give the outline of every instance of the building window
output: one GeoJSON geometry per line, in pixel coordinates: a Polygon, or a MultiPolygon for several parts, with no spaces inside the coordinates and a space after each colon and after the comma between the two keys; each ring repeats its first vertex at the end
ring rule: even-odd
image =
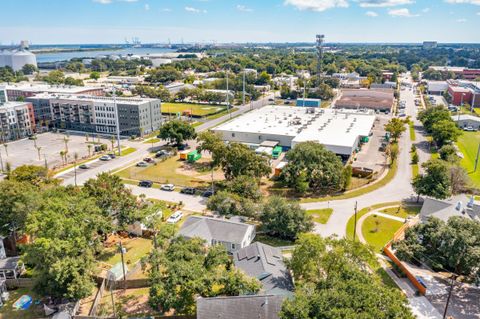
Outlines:
{"type": "Polygon", "coordinates": [[[236,249],[236,246],[233,242],[231,245],[231,249],[234,250],[236,249]]]}

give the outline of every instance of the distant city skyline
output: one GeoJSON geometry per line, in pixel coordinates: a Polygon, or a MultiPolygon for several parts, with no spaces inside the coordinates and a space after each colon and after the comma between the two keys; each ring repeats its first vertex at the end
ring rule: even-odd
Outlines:
{"type": "Polygon", "coordinates": [[[4,0],[2,4],[2,11],[6,12],[0,21],[0,44],[18,43],[24,39],[36,44],[122,43],[137,36],[143,43],[189,42],[203,43],[254,42],[313,42],[316,33],[326,34],[326,42],[418,43],[424,41],[437,41],[441,43],[480,43],[480,0],[265,0],[86,0],[64,1],[4,0]]]}

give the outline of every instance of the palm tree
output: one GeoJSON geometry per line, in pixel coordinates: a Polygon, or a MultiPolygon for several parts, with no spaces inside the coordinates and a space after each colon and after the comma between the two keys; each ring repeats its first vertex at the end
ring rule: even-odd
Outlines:
{"type": "Polygon", "coordinates": [[[39,160],[41,160],[41,154],[40,154],[42,147],[40,146],[35,146],[35,147],[37,150],[39,160]]]}
{"type": "Polygon", "coordinates": [[[29,139],[33,140],[34,146],[36,149],[37,147],[37,137],[38,136],[34,135],[29,139]]]}
{"type": "Polygon", "coordinates": [[[113,152],[114,150],[114,146],[115,140],[114,136],[111,136],[111,141],[110,139],[111,144],[111,148],[113,152]]]}
{"type": "Polygon", "coordinates": [[[76,165],[78,158],[78,153],[75,152],[74,155],[74,181],[76,187],[77,185],[77,178],[76,165]]]}
{"type": "Polygon", "coordinates": [[[91,157],[91,150],[92,146],[93,145],[89,144],[87,146],[89,157],[91,157]]]}
{"type": "Polygon", "coordinates": [[[90,141],[89,140],[89,135],[87,132],[85,135],[86,142],[90,141]]]}
{"type": "Polygon", "coordinates": [[[6,155],[8,158],[8,144],[4,143],[3,145],[5,149],[6,155]]]}
{"type": "Polygon", "coordinates": [[[64,137],[64,140],[66,152],[68,152],[68,143],[70,139],[69,139],[68,135],[64,137]]]}
{"type": "Polygon", "coordinates": [[[61,150],[63,151],[59,151],[61,152],[59,153],[61,157],[62,161],[62,165],[66,164],[65,163],[64,156],[65,158],[65,151],[61,150]]]}

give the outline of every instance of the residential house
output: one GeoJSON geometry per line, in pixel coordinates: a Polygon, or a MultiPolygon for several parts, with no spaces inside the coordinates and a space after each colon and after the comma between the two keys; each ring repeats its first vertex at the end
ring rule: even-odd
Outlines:
{"type": "Polygon", "coordinates": [[[225,297],[203,298],[197,299],[197,319],[279,319],[279,313],[281,309],[284,298],[283,296],[275,295],[248,295],[244,296],[233,296],[225,297]]]}
{"type": "Polygon", "coordinates": [[[445,200],[441,200],[427,197],[424,201],[420,214],[420,218],[423,222],[430,217],[436,217],[446,222],[451,217],[458,216],[475,220],[480,221],[480,204],[474,202],[472,198],[462,194],[463,195],[457,195],[445,200]]]}
{"type": "Polygon", "coordinates": [[[248,246],[239,250],[233,255],[234,266],[240,269],[249,276],[257,278],[262,283],[262,288],[261,293],[268,295],[281,295],[288,296],[292,295],[294,287],[291,275],[286,266],[280,249],[258,242],[256,242],[248,246]]]}
{"type": "Polygon", "coordinates": [[[251,244],[255,236],[255,226],[250,224],[218,218],[214,218],[199,216],[189,216],[179,230],[179,235],[188,238],[198,237],[204,239],[207,243],[207,245],[212,245],[221,244],[225,246],[226,250],[230,253],[232,253],[251,244]]]}

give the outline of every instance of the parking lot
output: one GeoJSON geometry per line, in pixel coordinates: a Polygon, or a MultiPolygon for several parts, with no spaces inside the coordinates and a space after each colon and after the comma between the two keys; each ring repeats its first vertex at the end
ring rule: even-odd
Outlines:
{"type": "Polygon", "coordinates": [[[384,125],[388,122],[391,117],[386,115],[378,115],[369,142],[363,145],[363,146],[359,153],[355,156],[356,160],[353,162],[352,166],[357,167],[363,167],[372,169],[378,172],[384,169],[385,163],[385,153],[380,151],[379,150],[381,144],[384,139],[385,133],[384,125]]]}
{"type": "Polygon", "coordinates": [[[441,105],[448,106],[448,103],[443,96],[435,95],[429,95],[428,97],[430,100],[432,105],[435,106],[441,105]]]}
{"type": "MultiPolygon", "coordinates": [[[[61,166],[62,160],[60,152],[65,150],[65,145],[64,138],[68,137],[68,150],[67,157],[69,161],[72,161],[75,153],[77,153],[79,159],[88,157],[88,145],[92,143],[92,137],[89,138],[89,142],[87,142],[85,136],[75,135],[67,135],[60,133],[49,133],[37,134],[37,141],[26,139],[7,143],[7,148],[2,146],[0,150],[4,165],[7,161],[13,169],[22,165],[45,165],[45,160],[49,167],[53,168],[61,166]],[[38,149],[34,146],[37,145],[38,149]]],[[[105,139],[100,139],[100,142],[110,146],[110,141],[105,139]]],[[[91,151],[93,155],[94,148],[92,144],[91,151]]],[[[97,142],[96,137],[94,142],[97,142]]]]}

